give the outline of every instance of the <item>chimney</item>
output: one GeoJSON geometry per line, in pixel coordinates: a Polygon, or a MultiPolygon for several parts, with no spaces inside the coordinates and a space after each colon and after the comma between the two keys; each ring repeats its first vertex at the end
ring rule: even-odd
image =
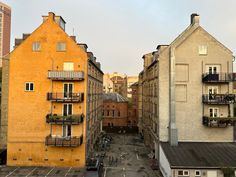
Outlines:
{"type": "Polygon", "coordinates": [[[193,13],[192,15],[191,13],[191,23],[192,25],[197,24],[199,24],[200,18],[200,17],[197,13],[193,13]]]}
{"type": "Polygon", "coordinates": [[[53,20],[54,22],[55,18],[55,14],[53,12],[49,12],[48,14],[48,18],[53,20]]]}

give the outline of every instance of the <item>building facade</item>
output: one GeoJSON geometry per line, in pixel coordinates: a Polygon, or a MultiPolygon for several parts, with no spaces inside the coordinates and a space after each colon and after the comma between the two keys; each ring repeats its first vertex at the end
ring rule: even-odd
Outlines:
{"type": "Polygon", "coordinates": [[[131,92],[130,92],[132,96],[131,97],[131,98],[128,110],[128,126],[137,127],[138,125],[138,82],[133,83],[130,87],[131,89],[131,92]]]}
{"type": "Polygon", "coordinates": [[[114,88],[112,80],[110,79],[110,75],[108,74],[104,74],[103,79],[103,93],[113,93],[113,88],[114,88]]]}
{"type": "Polygon", "coordinates": [[[138,76],[127,76],[127,97],[131,99],[132,97],[132,90],[131,85],[137,82],[138,80],[138,76]]]}
{"type": "Polygon", "coordinates": [[[11,8],[7,5],[0,2],[0,54],[1,60],[0,60],[1,74],[3,76],[1,80],[1,109],[0,128],[0,140],[1,138],[0,145],[0,149],[6,149],[7,143],[7,107],[8,99],[7,101],[8,89],[7,87],[2,88],[2,85],[8,85],[8,70],[4,69],[4,68],[8,68],[8,57],[5,55],[9,54],[10,50],[10,42],[11,22],[11,8]],[[2,65],[7,66],[2,69],[2,65]]]}
{"type": "Polygon", "coordinates": [[[235,142],[236,138],[235,118],[233,115],[233,104],[235,101],[235,96],[233,93],[233,82],[235,79],[233,72],[233,55],[231,51],[213,37],[205,30],[200,25],[200,16],[196,14],[192,14],[190,24],[185,31],[178,36],[170,45],[159,45],[156,51],[144,55],[144,69],[139,76],[139,92],[143,95],[138,97],[142,99],[142,119],[140,127],[144,135],[145,144],[149,145],[159,163],[160,169],[164,177],[177,176],[204,176],[215,177],[224,175],[224,170],[222,170],[222,166],[229,168],[233,171],[236,167],[235,158],[236,146],[235,142]]]}
{"type": "Polygon", "coordinates": [[[100,64],[96,60],[87,50],[87,46],[83,44],[78,44],[74,36],[69,36],[65,31],[65,21],[61,16],[57,16],[53,13],[49,12],[48,16],[43,16],[43,23],[31,34],[25,35],[23,39],[16,40],[15,49],[10,53],[9,74],[8,132],[7,155],[7,164],[16,166],[20,165],[25,166],[50,166],[73,167],[84,167],[86,159],[90,153],[87,147],[88,142],[93,143],[98,133],[100,125],[101,107],[102,80],[103,74],[100,68],[100,64]]]}
{"type": "Polygon", "coordinates": [[[116,93],[106,93],[108,94],[103,94],[103,129],[106,130],[112,128],[114,128],[127,127],[128,119],[128,99],[116,93]]]}

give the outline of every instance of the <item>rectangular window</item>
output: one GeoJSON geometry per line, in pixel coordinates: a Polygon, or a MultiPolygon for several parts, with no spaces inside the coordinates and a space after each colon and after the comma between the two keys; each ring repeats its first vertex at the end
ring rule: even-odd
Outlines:
{"type": "Polygon", "coordinates": [[[58,42],[56,47],[56,51],[66,51],[66,43],[62,42],[58,42]]]}
{"type": "Polygon", "coordinates": [[[199,55],[207,55],[208,51],[207,49],[208,49],[206,45],[200,45],[198,49],[199,51],[199,55]]]}
{"type": "Polygon", "coordinates": [[[32,50],[35,51],[40,51],[41,49],[41,47],[40,42],[33,42],[32,45],[32,50]]]}
{"type": "Polygon", "coordinates": [[[34,91],[34,83],[30,82],[26,82],[28,83],[25,83],[25,91],[34,91]]]}
{"type": "Polygon", "coordinates": [[[197,170],[195,172],[195,177],[200,177],[201,175],[201,171],[197,170]]]}
{"type": "Polygon", "coordinates": [[[217,108],[209,108],[209,116],[212,117],[219,117],[219,109],[217,108]]]}
{"type": "Polygon", "coordinates": [[[64,62],[63,66],[63,70],[66,71],[73,71],[74,69],[74,63],[72,62],[64,62]]]}

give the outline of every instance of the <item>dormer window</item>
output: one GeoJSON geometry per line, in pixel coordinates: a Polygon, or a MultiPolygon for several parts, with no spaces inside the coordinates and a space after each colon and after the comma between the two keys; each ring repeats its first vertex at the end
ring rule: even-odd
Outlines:
{"type": "Polygon", "coordinates": [[[58,42],[56,48],[57,51],[66,51],[66,43],[64,42],[58,42]]]}

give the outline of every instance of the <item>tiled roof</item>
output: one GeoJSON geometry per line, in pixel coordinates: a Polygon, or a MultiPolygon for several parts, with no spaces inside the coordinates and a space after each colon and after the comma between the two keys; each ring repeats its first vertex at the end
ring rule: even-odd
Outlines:
{"type": "Polygon", "coordinates": [[[164,144],[162,141],[161,145],[164,152],[170,164],[171,168],[216,168],[229,167],[236,168],[236,143],[228,143],[224,142],[220,143],[214,142],[181,142],[176,146],[170,146],[170,144],[165,142],[164,144]]]}
{"type": "Polygon", "coordinates": [[[106,93],[104,94],[103,95],[103,100],[106,101],[121,102],[128,102],[128,99],[125,97],[124,97],[121,95],[117,93],[106,93]]]}

